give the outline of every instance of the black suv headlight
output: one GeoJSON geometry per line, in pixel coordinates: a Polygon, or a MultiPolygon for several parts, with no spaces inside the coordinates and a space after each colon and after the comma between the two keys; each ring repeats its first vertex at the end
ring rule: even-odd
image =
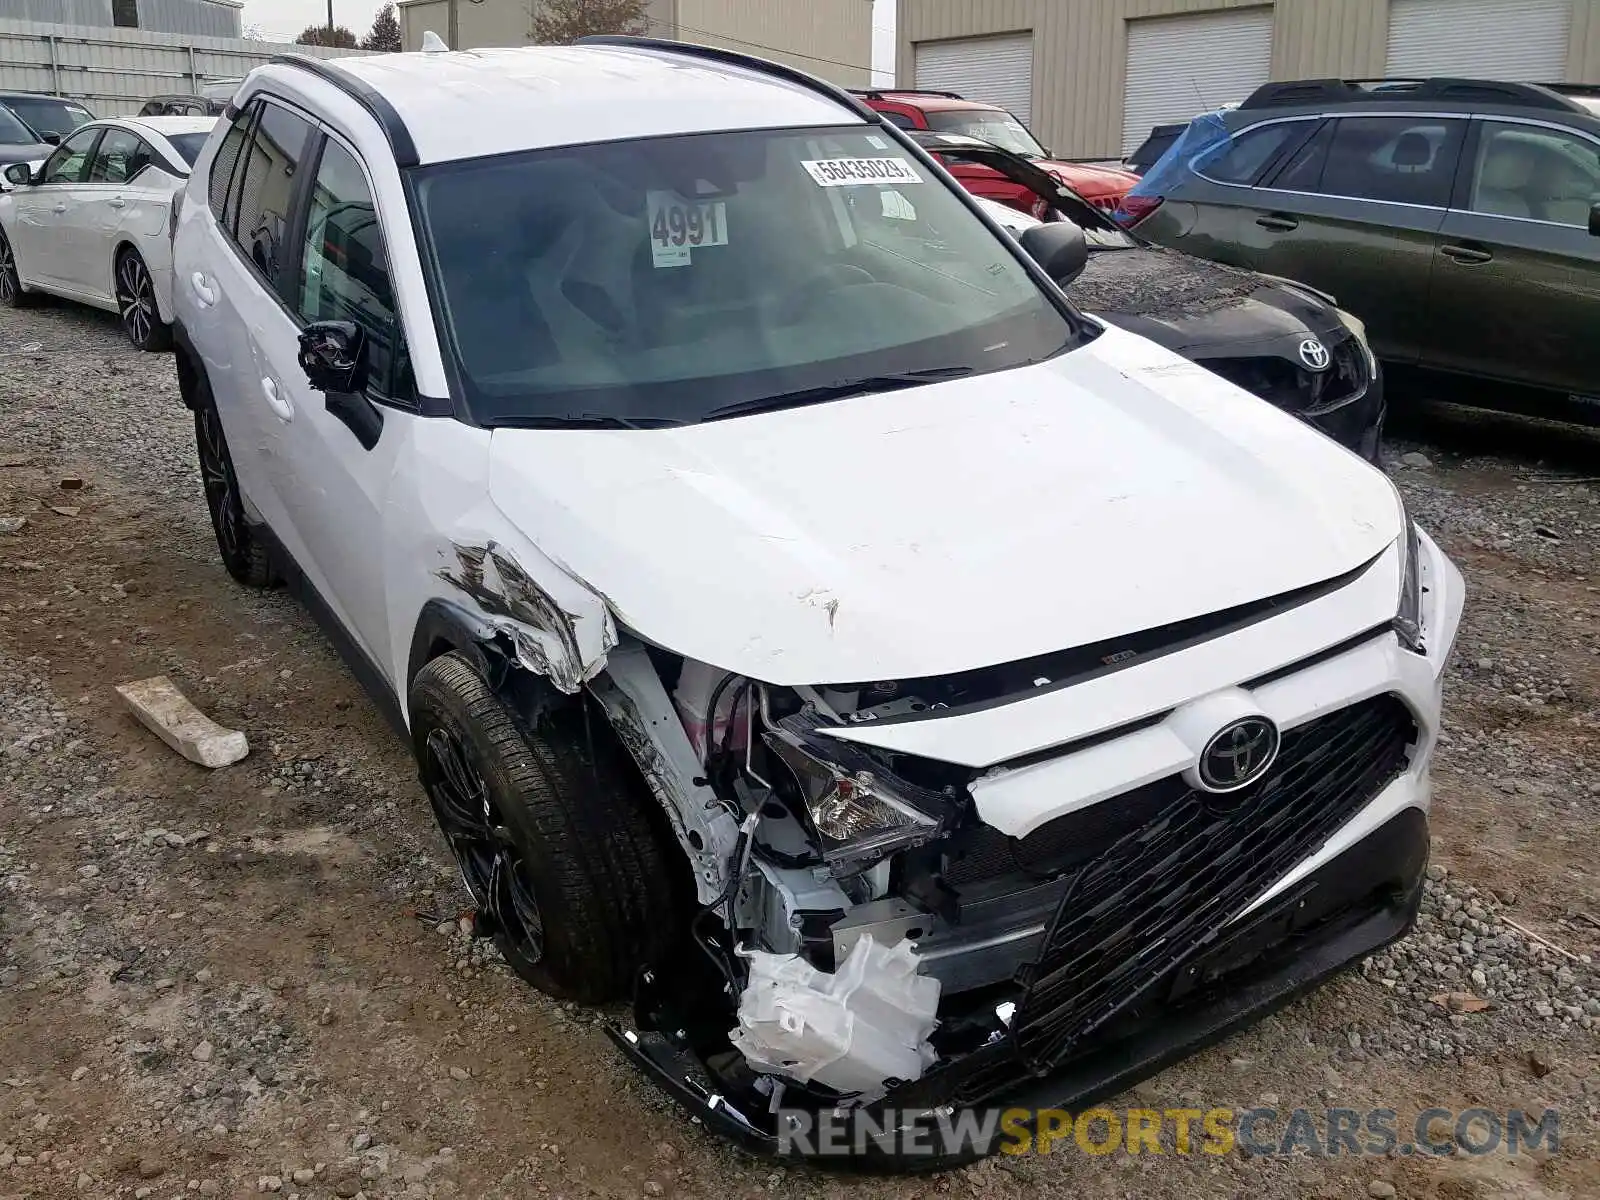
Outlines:
{"type": "Polygon", "coordinates": [[[1393,627],[1403,647],[1417,654],[1425,654],[1425,648],[1422,624],[1422,590],[1420,572],[1420,549],[1418,528],[1402,507],[1404,519],[1404,532],[1401,539],[1402,565],[1400,594],[1393,627]]]}

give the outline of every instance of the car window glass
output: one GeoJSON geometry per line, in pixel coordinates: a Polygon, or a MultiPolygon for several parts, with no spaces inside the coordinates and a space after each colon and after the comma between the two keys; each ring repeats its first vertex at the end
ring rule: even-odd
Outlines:
{"type": "Polygon", "coordinates": [[[283,240],[286,230],[295,174],[312,128],[305,120],[276,104],[265,103],[239,173],[241,181],[238,190],[236,240],[271,285],[281,284],[280,274],[285,258],[283,240]]]}
{"type": "Polygon", "coordinates": [[[890,111],[882,111],[881,114],[885,120],[901,129],[912,130],[917,128],[915,121],[909,116],[902,113],[890,111]]]}
{"type": "Polygon", "coordinates": [[[185,164],[192,167],[196,161],[201,150],[210,135],[206,133],[169,134],[167,140],[185,164]]]}
{"type": "Polygon", "coordinates": [[[92,147],[101,130],[91,129],[66,139],[47,159],[43,169],[43,183],[76,183],[82,181],[88,168],[92,147]]]}
{"type": "Polygon", "coordinates": [[[11,97],[6,102],[16,116],[41,135],[55,134],[63,138],[81,125],[93,119],[92,115],[82,106],[49,97],[11,97]]]}
{"type": "Polygon", "coordinates": [[[38,141],[31,130],[15,117],[5,105],[0,104],[0,144],[30,146],[38,141]]]}
{"type": "Polygon", "coordinates": [[[1582,137],[1545,127],[1485,120],[1482,127],[1468,207],[1479,213],[1527,218],[1587,228],[1592,207],[1600,201],[1600,145],[1582,137]]]}
{"type": "Polygon", "coordinates": [[[1269,180],[1263,182],[1262,186],[1280,190],[1311,192],[1318,191],[1332,141],[1334,123],[1325,123],[1309,140],[1290,156],[1269,180]]]}
{"type": "Polygon", "coordinates": [[[121,183],[132,179],[151,159],[151,150],[139,137],[128,131],[120,129],[108,129],[100,142],[87,178],[87,182],[121,183]]]}
{"type": "Polygon", "coordinates": [[[1465,121],[1411,117],[1349,117],[1337,121],[1317,192],[1329,195],[1416,205],[1443,206],[1448,202],[1464,132],[1465,121]]]}
{"type": "Polygon", "coordinates": [[[359,164],[343,145],[330,139],[326,142],[310,198],[296,310],[305,321],[340,320],[355,322],[365,330],[369,351],[370,378],[386,392],[398,326],[384,242],[371,192],[359,164]]]}
{"type": "Polygon", "coordinates": [[[744,131],[581,145],[439,164],[418,170],[416,190],[436,298],[469,408],[486,420],[566,419],[587,414],[639,420],[693,421],[729,404],[754,403],[886,373],[995,371],[1046,358],[1073,346],[1075,333],[1017,256],[951,189],[868,125],[841,129],[744,131]]]}
{"type": "Polygon", "coordinates": [[[1290,121],[1275,123],[1255,128],[1234,136],[1199,156],[1193,164],[1197,173],[1216,182],[1243,185],[1253,183],[1266,166],[1288,145],[1304,136],[1308,127],[1307,122],[1290,121]]]}
{"type": "Polygon", "coordinates": [[[929,128],[939,132],[960,134],[977,138],[1025,157],[1045,157],[1044,149],[1019,120],[1008,111],[985,109],[930,110],[924,114],[929,128]]]}
{"type": "Polygon", "coordinates": [[[233,229],[232,211],[228,203],[230,188],[240,154],[256,111],[256,106],[251,106],[236,117],[230,126],[212,162],[209,180],[209,205],[213,213],[230,234],[233,229]]]}

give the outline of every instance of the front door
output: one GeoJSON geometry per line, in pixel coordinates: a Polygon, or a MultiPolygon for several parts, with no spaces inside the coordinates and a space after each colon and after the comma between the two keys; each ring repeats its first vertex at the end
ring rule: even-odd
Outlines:
{"type": "Polygon", "coordinates": [[[101,129],[96,127],[72,134],[50,154],[40,171],[40,184],[17,189],[13,201],[16,217],[11,238],[20,276],[31,283],[35,281],[53,290],[77,291],[67,260],[70,228],[81,219],[76,190],[87,174],[101,129]]]}
{"type": "Polygon", "coordinates": [[[1466,188],[1440,228],[1431,307],[1431,334],[1422,358],[1423,365],[1550,389],[1600,401],[1600,234],[1590,233],[1590,212],[1600,201],[1600,140],[1581,132],[1540,123],[1485,119],[1477,122],[1466,188]]]}
{"type": "Polygon", "coordinates": [[[1444,221],[1467,124],[1464,119],[1423,116],[1359,116],[1330,121],[1251,191],[1251,206],[1240,211],[1238,227],[1239,265],[1302,282],[1335,296],[1338,304],[1365,322],[1378,356],[1396,362],[1417,362],[1429,323],[1426,315],[1436,236],[1444,221]]]}

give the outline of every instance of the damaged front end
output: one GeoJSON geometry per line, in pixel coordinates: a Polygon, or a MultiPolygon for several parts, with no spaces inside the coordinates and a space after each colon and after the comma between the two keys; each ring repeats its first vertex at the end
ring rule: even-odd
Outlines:
{"type": "MultiPolygon", "coordinates": [[[[1068,745],[986,769],[886,750],[854,740],[862,729],[1003,705],[1053,683],[1030,664],[951,677],[820,688],[774,688],[662,652],[624,644],[593,687],[665,805],[694,815],[678,834],[697,864],[701,903],[682,952],[641,972],[632,1025],[613,1034],[621,1048],[705,1123],[763,1153],[828,1154],[790,1133],[815,1115],[848,1112],[888,1134],[845,1149],[851,1165],[920,1169],[947,1165],[1000,1148],[993,1119],[950,1143],[952,1113],[1017,1104],[1071,1106],[1118,1089],[1291,997],[1331,971],[1403,933],[1413,917],[1428,840],[1423,809],[1404,806],[1354,850],[1281,890],[1275,886],[1402,775],[1414,769],[1420,728],[1399,695],[1380,694],[1283,730],[1270,770],[1226,795],[1207,790],[1182,770],[1153,779],[1010,836],[983,819],[978,800],[985,782],[1094,748],[1068,745]]],[[[1086,663],[1049,663],[1057,685],[1086,663]]]]}

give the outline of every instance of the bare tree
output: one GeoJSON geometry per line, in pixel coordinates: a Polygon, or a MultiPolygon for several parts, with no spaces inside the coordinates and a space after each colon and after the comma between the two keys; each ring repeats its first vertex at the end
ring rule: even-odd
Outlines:
{"type": "Polygon", "coordinates": [[[534,41],[541,44],[566,44],[591,34],[644,34],[649,27],[645,0],[538,0],[532,20],[531,35],[534,41]]]}
{"type": "Polygon", "coordinates": [[[325,25],[311,25],[304,30],[295,39],[295,44],[353,49],[357,48],[357,39],[355,34],[345,26],[334,26],[331,30],[325,25]]]}
{"type": "Polygon", "coordinates": [[[361,41],[360,48],[371,51],[398,52],[402,49],[402,36],[394,4],[386,3],[376,12],[370,33],[361,41]]]}

